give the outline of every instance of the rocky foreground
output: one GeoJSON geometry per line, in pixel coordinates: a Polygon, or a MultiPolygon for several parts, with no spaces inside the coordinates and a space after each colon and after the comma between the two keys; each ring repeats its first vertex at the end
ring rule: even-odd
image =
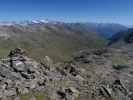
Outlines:
{"type": "Polygon", "coordinates": [[[27,57],[24,51],[19,48],[17,48],[9,53],[8,57],[2,58],[0,61],[0,96],[1,100],[23,100],[21,97],[22,95],[29,94],[29,98],[25,100],[39,100],[32,94],[35,92],[41,93],[45,95],[42,100],[133,100],[133,84],[132,86],[133,78],[133,51],[125,48],[119,49],[106,49],[108,48],[93,50],[87,50],[76,53],[72,60],[68,62],[54,64],[52,60],[47,56],[39,63],[27,57]]]}

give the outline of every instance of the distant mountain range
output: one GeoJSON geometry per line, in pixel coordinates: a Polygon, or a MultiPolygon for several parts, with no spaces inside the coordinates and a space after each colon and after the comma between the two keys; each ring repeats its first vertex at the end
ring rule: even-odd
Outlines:
{"type": "Polygon", "coordinates": [[[77,26],[77,28],[83,28],[83,30],[87,30],[89,32],[95,32],[99,34],[101,36],[105,38],[109,38],[110,37],[116,33],[120,32],[118,31],[123,31],[128,29],[126,26],[118,24],[112,23],[77,23],[75,24],[75,23],[71,25],[74,25],[75,28],[75,25],[77,26]]]}
{"type": "Polygon", "coordinates": [[[9,50],[16,47],[20,47],[24,48],[28,51],[29,51],[30,56],[36,59],[41,58],[45,55],[47,55],[57,61],[63,59],[68,60],[73,53],[73,52],[86,48],[97,48],[101,47],[105,45],[107,41],[107,38],[111,37],[111,36],[120,31],[123,31],[128,29],[127,27],[119,24],[115,24],[111,23],[112,24],[106,23],[66,23],[57,21],[41,20],[35,20],[31,21],[13,22],[0,22],[0,55],[5,55],[8,51],[9,50]],[[36,52],[38,53],[33,53],[36,52]]]}
{"type": "Polygon", "coordinates": [[[41,24],[39,25],[44,24],[53,24],[57,25],[59,24],[65,26],[63,27],[68,27],[72,29],[76,29],[74,28],[78,29],[77,28],[81,30],[81,31],[94,32],[98,33],[102,36],[106,38],[108,38],[115,34],[116,33],[120,31],[127,30],[128,28],[129,27],[120,24],[112,23],[88,23],[90,22],[86,23],[81,23],[83,22],[79,23],[68,23],[56,21],[46,20],[30,20],[32,21],[25,20],[27,21],[22,21],[18,22],[12,21],[13,22],[6,21],[0,22],[0,26],[14,26],[19,25],[23,26],[36,25],[41,24]]]}

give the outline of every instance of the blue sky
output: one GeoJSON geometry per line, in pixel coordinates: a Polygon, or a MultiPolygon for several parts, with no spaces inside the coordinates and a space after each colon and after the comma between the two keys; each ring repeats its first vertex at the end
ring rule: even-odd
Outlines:
{"type": "Polygon", "coordinates": [[[79,22],[108,22],[119,23],[127,25],[133,25],[133,0],[0,0],[0,20],[3,21],[15,21],[24,20],[43,19],[57,20],[61,21],[74,22],[78,21],[79,22]]]}

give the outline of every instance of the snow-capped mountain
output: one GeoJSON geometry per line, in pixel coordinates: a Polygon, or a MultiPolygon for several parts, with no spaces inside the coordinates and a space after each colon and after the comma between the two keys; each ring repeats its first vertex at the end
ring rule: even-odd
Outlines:
{"type": "Polygon", "coordinates": [[[68,30],[72,29],[70,30],[75,30],[75,29],[79,31],[82,31],[84,33],[93,32],[97,33],[101,36],[107,38],[108,38],[115,34],[116,33],[118,33],[120,31],[127,30],[127,27],[123,25],[114,23],[70,23],[58,21],[56,21],[45,19],[47,20],[44,19],[40,20],[32,20],[16,21],[18,22],[12,21],[4,21],[0,22],[0,26],[22,26],[26,27],[24,26],[29,26],[33,28],[33,26],[36,26],[45,27],[45,25],[49,26],[50,27],[56,27],[54,28],[61,26],[65,27],[63,28],[68,30]]]}
{"type": "Polygon", "coordinates": [[[17,24],[15,23],[17,22],[5,21],[1,21],[0,24],[0,26],[9,26],[17,24]]]}
{"type": "Polygon", "coordinates": [[[62,23],[58,21],[53,21],[46,19],[47,20],[42,19],[44,20],[31,20],[17,21],[2,21],[0,22],[0,26],[7,26],[20,25],[25,25],[38,24],[49,24],[47,23],[53,24],[62,23]]]}

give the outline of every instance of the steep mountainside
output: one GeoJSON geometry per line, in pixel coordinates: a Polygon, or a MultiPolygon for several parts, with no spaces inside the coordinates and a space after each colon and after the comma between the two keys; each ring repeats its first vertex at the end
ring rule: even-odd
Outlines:
{"type": "Polygon", "coordinates": [[[110,43],[109,41],[108,45],[115,46],[119,46],[117,47],[128,45],[133,43],[133,29],[132,28],[125,31],[122,31],[114,35],[110,38],[110,43]]]}

